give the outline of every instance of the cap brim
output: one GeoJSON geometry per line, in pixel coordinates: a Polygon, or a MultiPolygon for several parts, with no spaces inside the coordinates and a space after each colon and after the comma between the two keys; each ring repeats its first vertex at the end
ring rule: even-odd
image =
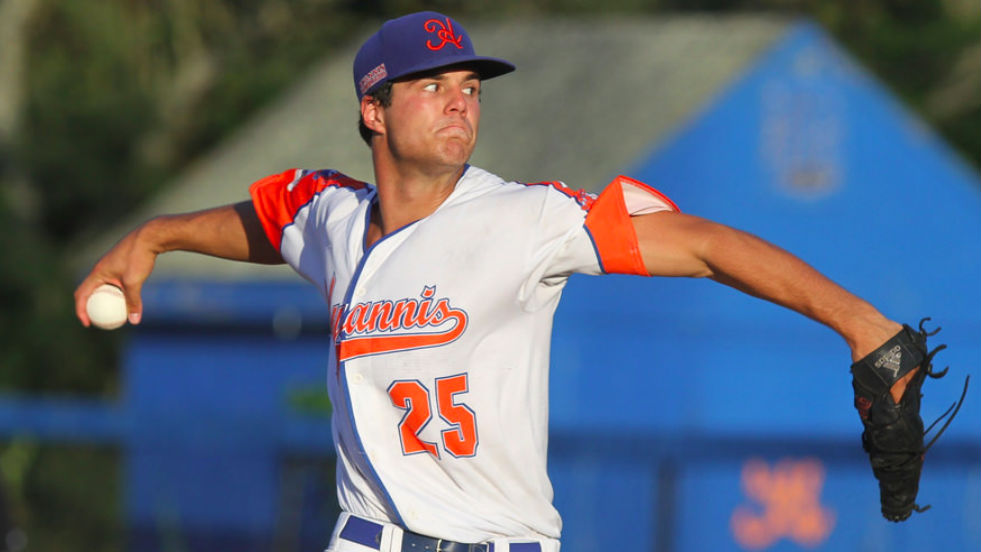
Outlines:
{"type": "Polygon", "coordinates": [[[418,74],[440,69],[460,66],[473,68],[480,76],[483,81],[515,71],[516,67],[511,63],[501,59],[479,56],[461,56],[457,58],[441,60],[441,63],[427,63],[407,68],[396,75],[391,75],[385,80],[390,81],[405,79],[418,74]]]}

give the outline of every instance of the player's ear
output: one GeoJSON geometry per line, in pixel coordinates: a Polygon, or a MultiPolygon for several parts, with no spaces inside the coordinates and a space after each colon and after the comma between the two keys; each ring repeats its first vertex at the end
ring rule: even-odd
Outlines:
{"type": "Polygon", "coordinates": [[[384,134],[384,109],[379,101],[373,97],[367,95],[362,98],[360,107],[362,119],[366,127],[372,131],[380,134],[384,134]]]}

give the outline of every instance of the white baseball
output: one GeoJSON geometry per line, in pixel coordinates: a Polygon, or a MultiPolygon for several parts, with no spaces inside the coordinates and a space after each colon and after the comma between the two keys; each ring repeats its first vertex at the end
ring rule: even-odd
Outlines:
{"type": "Polygon", "coordinates": [[[115,329],[126,323],[128,314],[124,295],[121,289],[111,284],[103,284],[94,291],[89,297],[86,304],[86,312],[92,324],[99,328],[107,330],[115,329]]]}

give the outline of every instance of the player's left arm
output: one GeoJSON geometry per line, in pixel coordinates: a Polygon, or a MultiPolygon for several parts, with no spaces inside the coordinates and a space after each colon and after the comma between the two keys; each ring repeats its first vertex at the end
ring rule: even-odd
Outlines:
{"type": "Polygon", "coordinates": [[[706,277],[793,310],[826,325],[842,336],[850,348],[853,362],[863,358],[899,331],[902,326],[884,316],[869,303],[846,290],[794,255],[751,234],[695,216],[674,212],[665,211],[631,218],[644,264],[651,276],[706,277]]]}
{"type": "Polygon", "coordinates": [[[879,485],[882,515],[889,521],[899,522],[927,509],[915,503],[925,453],[945,430],[964,402],[969,378],[965,378],[962,396],[930,427],[947,417],[945,422],[925,445],[924,423],[920,417],[921,386],[926,376],[942,377],[948,370],[932,371],[932,358],[944,345],[928,350],[926,339],[935,332],[925,331],[922,320],[918,331],[888,319],[870,304],[841,287],[795,256],[753,235],[700,218],[671,211],[664,211],[631,218],[644,268],[650,275],[706,277],[791,309],[828,326],[842,336],[850,347],[854,363],[851,367],[855,404],[863,424],[862,442],[879,485]]]}

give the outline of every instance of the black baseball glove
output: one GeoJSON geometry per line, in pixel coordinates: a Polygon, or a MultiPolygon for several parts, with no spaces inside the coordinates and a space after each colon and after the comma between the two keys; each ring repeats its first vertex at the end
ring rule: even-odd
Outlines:
{"type": "Polygon", "coordinates": [[[928,352],[926,340],[941,329],[928,332],[922,328],[927,318],[920,321],[918,332],[908,325],[874,351],[851,366],[855,396],[855,406],[859,412],[864,428],[862,439],[863,448],[869,455],[874,475],[879,483],[882,514],[886,519],[896,522],[907,520],[913,511],[922,512],[930,507],[920,507],[916,502],[919,480],[925,453],[948,426],[961,406],[967,391],[968,377],[959,401],[955,403],[925,431],[920,414],[921,386],[927,376],[938,378],[946,374],[949,367],[939,372],[933,372],[931,362],[934,355],[947,346],[941,345],[928,352]],[[917,367],[921,367],[910,380],[899,403],[893,400],[890,390],[895,383],[917,367]],[[944,418],[948,419],[925,447],[925,434],[944,418]]]}

